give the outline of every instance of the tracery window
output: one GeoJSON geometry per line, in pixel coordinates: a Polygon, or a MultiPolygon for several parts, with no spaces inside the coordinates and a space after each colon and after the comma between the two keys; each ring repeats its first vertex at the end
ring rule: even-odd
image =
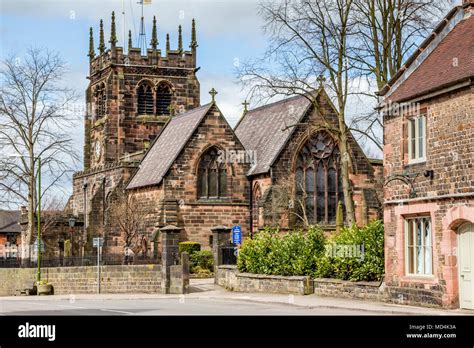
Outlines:
{"type": "Polygon", "coordinates": [[[227,173],[225,163],[218,160],[219,156],[218,149],[212,147],[203,154],[199,163],[198,170],[198,198],[206,198],[210,199],[215,198],[223,198],[227,196],[227,173]]]}
{"type": "Polygon", "coordinates": [[[316,134],[307,141],[301,150],[298,156],[295,175],[296,181],[297,209],[307,217],[309,223],[335,224],[337,207],[339,201],[343,203],[343,197],[342,182],[340,172],[340,153],[337,145],[333,138],[325,131],[316,134]]]}
{"type": "Polygon", "coordinates": [[[156,111],[157,115],[170,115],[170,109],[172,97],[171,89],[170,88],[167,84],[163,83],[162,83],[158,86],[156,94],[156,111]]]}
{"type": "Polygon", "coordinates": [[[137,94],[137,110],[139,115],[154,115],[154,108],[153,103],[154,103],[152,87],[148,83],[143,83],[138,87],[137,94]]]}

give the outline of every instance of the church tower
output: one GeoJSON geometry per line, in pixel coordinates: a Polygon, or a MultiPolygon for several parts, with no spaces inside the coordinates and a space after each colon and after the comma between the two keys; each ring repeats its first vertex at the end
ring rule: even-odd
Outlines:
{"type": "Polygon", "coordinates": [[[142,155],[169,119],[175,115],[199,106],[200,94],[199,82],[196,76],[196,51],[197,47],[195,21],[192,22],[190,50],[183,50],[181,25],[179,27],[178,48],[171,50],[168,33],[164,52],[159,48],[157,20],[154,16],[150,47],[146,49],[146,55],[142,55],[142,49],[133,46],[131,30],[128,34],[128,49],[117,46],[115,15],[112,11],[108,48],[105,42],[103,20],[100,21],[98,50],[97,55],[94,43],[93,29],[90,27],[89,48],[89,85],[86,92],[87,111],[85,119],[84,171],[142,155]]]}

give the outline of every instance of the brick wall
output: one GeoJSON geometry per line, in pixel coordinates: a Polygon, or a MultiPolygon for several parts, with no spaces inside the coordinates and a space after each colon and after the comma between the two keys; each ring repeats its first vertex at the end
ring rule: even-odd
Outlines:
{"type": "Polygon", "coordinates": [[[305,276],[279,276],[243,273],[238,273],[236,266],[231,266],[225,265],[223,266],[219,266],[216,274],[217,284],[231,291],[242,292],[252,292],[275,293],[286,294],[307,295],[313,293],[313,283],[309,277],[305,276]]]}
{"type": "Polygon", "coordinates": [[[319,296],[365,299],[375,301],[381,301],[385,300],[385,294],[384,289],[379,282],[358,282],[346,281],[338,279],[327,279],[319,278],[313,280],[314,286],[314,293],[319,296]]]}
{"type": "Polygon", "coordinates": [[[457,228],[465,222],[474,222],[469,216],[474,214],[474,169],[473,165],[474,131],[474,88],[469,87],[422,102],[416,109],[426,114],[427,139],[426,162],[415,164],[409,164],[407,158],[407,114],[385,118],[384,169],[385,179],[397,174],[418,174],[412,183],[417,197],[409,198],[410,186],[400,181],[392,181],[384,189],[385,258],[386,281],[391,300],[398,303],[433,305],[455,308],[459,306],[458,262],[456,254],[457,242],[457,228]],[[433,276],[423,278],[407,275],[405,268],[405,244],[404,219],[415,215],[431,217],[433,254],[433,276]],[[434,170],[433,180],[423,175],[425,170],[434,170]]]}
{"type": "MultiPolygon", "coordinates": [[[[121,265],[117,266],[101,266],[101,293],[160,293],[161,289],[161,265],[121,265]]],[[[75,294],[96,293],[97,289],[97,267],[78,267],[46,268],[42,269],[42,279],[46,279],[53,285],[55,294],[75,294]]],[[[8,269],[3,267],[0,271],[0,296],[11,296],[15,295],[17,289],[22,289],[26,286],[31,286],[36,278],[36,268],[14,268],[8,269]]]]}

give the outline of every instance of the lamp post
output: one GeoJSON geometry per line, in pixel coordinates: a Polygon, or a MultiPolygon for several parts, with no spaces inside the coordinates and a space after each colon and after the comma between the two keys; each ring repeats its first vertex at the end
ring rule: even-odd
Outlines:
{"type": "MultiPolygon", "coordinates": [[[[73,230],[75,225],[76,219],[74,217],[70,217],[68,221],[69,223],[71,238],[71,255],[72,259],[74,255],[73,251],[74,251],[73,234],[73,230]]],[[[74,263],[74,260],[73,261],[74,263]]]]}

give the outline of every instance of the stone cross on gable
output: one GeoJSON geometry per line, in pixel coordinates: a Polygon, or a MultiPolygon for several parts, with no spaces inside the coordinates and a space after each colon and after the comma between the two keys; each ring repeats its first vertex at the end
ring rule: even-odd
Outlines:
{"type": "Polygon", "coordinates": [[[241,104],[244,106],[244,111],[242,112],[246,113],[248,110],[249,102],[247,100],[243,100],[245,101],[241,104]]]}
{"type": "Polygon", "coordinates": [[[218,92],[213,88],[209,91],[209,95],[210,94],[212,98],[212,102],[215,102],[215,97],[217,93],[218,95],[218,92]]]}
{"type": "Polygon", "coordinates": [[[319,75],[317,79],[318,83],[319,81],[319,86],[322,87],[324,82],[326,81],[326,79],[323,75],[319,75]]]}

